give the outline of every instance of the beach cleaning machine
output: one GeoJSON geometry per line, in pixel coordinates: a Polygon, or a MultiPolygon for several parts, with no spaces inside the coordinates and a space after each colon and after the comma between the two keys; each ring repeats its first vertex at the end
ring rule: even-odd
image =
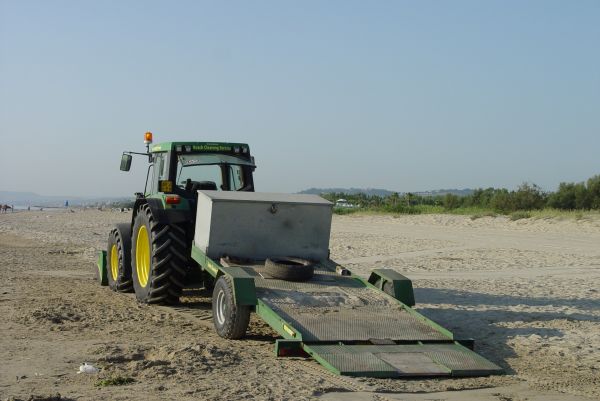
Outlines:
{"type": "MultiPolygon", "coordinates": [[[[301,356],[313,358],[330,371],[342,375],[378,377],[481,376],[502,373],[501,368],[472,351],[474,341],[458,339],[450,332],[416,311],[412,282],[396,271],[384,268],[373,270],[367,278],[356,275],[330,258],[329,243],[333,204],[316,195],[255,193],[252,174],[256,166],[246,143],[170,142],[151,146],[152,134],[146,133],[146,140],[150,164],[145,191],[137,194],[131,222],[119,224],[110,232],[106,251],[101,251],[98,260],[98,280],[115,291],[134,292],[138,302],[176,304],[193,277],[199,277],[205,288],[212,288],[212,310],[215,329],[220,336],[229,339],[242,339],[247,332],[250,314],[255,313],[280,335],[275,341],[276,356],[301,356]]],[[[121,170],[129,171],[133,152],[125,152],[122,158],[121,170]]]]}

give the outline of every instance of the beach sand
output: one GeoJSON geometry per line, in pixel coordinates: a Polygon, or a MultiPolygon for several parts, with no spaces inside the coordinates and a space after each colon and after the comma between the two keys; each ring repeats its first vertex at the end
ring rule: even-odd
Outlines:
{"type": "Polygon", "coordinates": [[[220,338],[212,328],[210,298],[204,293],[190,293],[183,301],[187,309],[139,305],[132,294],[118,294],[96,284],[94,272],[97,251],[104,248],[111,225],[131,219],[128,212],[77,210],[23,212],[0,214],[0,399],[49,399],[59,392],[63,399],[167,400],[224,399],[299,400],[321,398],[331,400],[575,400],[600,399],[600,221],[594,218],[578,220],[530,219],[511,221],[504,217],[485,217],[473,220],[466,216],[436,215],[410,216],[334,216],[331,240],[332,259],[365,277],[373,267],[394,268],[413,280],[418,310],[462,338],[471,337],[476,340],[476,351],[505,369],[507,375],[482,378],[410,380],[335,377],[313,361],[296,358],[276,358],[273,353],[276,334],[253,316],[246,340],[231,341],[220,338]],[[77,374],[80,363],[89,362],[102,369],[97,375],[77,374]],[[101,379],[132,378],[131,384],[119,386],[99,386],[101,379]]]}

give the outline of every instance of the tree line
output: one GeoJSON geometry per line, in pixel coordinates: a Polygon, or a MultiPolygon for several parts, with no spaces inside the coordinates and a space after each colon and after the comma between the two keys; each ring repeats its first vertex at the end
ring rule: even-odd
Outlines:
{"type": "Polygon", "coordinates": [[[574,183],[561,183],[555,192],[546,192],[534,183],[524,183],[515,190],[510,190],[503,188],[481,188],[474,190],[472,194],[464,196],[450,194],[431,196],[425,196],[409,193],[402,194],[394,193],[388,196],[367,195],[362,193],[355,194],[335,193],[321,194],[327,199],[333,202],[341,198],[345,199],[357,209],[369,209],[387,212],[404,213],[420,213],[429,206],[437,209],[442,208],[449,211],[462,208],[477,208],[491,210],[500,213],[510,213],[518,211],[529,211],[550,208],[564,210],[600,210],[600,175],[595,175],[584,182],[574,183]]]}

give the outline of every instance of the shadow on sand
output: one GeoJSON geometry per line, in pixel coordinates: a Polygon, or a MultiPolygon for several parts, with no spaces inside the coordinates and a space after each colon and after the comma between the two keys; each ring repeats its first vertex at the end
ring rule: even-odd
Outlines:
{"type": "Polygon", "coordinates": [[[505,360],[517,356],[508,342],[516,336],[564,337],[563,331],[557,328],[545,327],[544,322],[556,320],[566,320],[576,322],[600,322],[600,316],[583,312],[543,311],[521,311],[511,310],[511,307],[538,307],[542,306],[571,307],[583,310],[600,310],[600,301],[585,299],[534,297],[527,297],[504,295],[496,295],[449,289],[415,288],[415,298],[423,303],[432,304],[448,304],[455,305],[461,309],[443,308],[420,308],[418,302],[416,306],[419,312],[453,332],[457,338],[475,338],[476,351],[505,369],[509,373],[514,373],[505,360]],[[506,327],[516,322],[533,323],[527,327],[506,327]],[[462,309],[471,307],[493,307],[486,310],[476,310],[462,309]]]}

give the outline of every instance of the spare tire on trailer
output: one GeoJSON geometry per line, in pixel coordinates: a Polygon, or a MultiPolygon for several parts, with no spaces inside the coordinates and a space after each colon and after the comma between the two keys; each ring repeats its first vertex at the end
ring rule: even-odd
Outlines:
{"type": "Polygon", "coordinates": [[[273,278],[291,281],[306,281],[312,278],[314,274],[314,263],[311,261],[299,258],[287,257],[279,257],[275,258],[266,258],[264,272],[273,278]]]}

